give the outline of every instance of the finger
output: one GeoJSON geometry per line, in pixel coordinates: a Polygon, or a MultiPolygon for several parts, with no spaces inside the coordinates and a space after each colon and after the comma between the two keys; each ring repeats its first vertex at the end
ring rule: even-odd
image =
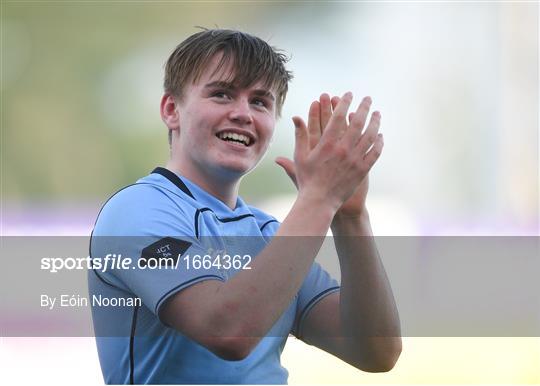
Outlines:
{"type": "Polygon", "coordinates": [[[382,153],[382,151],[384,144],[384,139],[382,134],[378,134],[374,143],[370,150],[367,153],[363,158],[363,162],[365,162],[365,167],[366,165],[367,170],[370,170],[375,163],[379,158],[382,153]]]}
{"type": "Polygon", "coordinates": [[[307,156],[309,150],[308,145],[309,147],[308,140],[308,134],[306,125],[302,118],[296,116],[292,118],[295,128],[295,151],[294,155],[295,159],[302,160],[307,156]]]}
{"type": "Polygon", "coordinates": [[[370,97],[366,96],[359,105],[354,115],[354,118],[350,125],[357,131],[361,133],[364,128],[372,101],[370,97]]]}
{"type": "Polygon", "coordinates": [[[348,126],[346,120],[347,116],[347,112],[349,108],[352,101],[353,96],[351,92],[346,92],[343,96],[338,103],[332,115],[328,124],[324,129],[323,137],[326,137],[327,140],[334,141],[340,137],[341,137],[342,133],[346,131],[348,126]]]}
{"type": "Polygon", "coordinates": [[[331,98],[331,103],[333,111],[334,110],[336,109],[338,102],[339,104],[340,97],[336,96],[335,96],[331,98]]]}
{"type": "Polygon", "coordinates": [[[320,105],[321,109],[320,118],[320,126],[323,132],[326,127],[332,115],[332,106],[331,102],[330,97],[327,93],[323,93],[320,97],[320,105]]]}
{"type": "Polygon", "coordinates": [[[379,130],[381,117],[380,112],[376,111],[372,113],[370,121],[364,133],[360,136],[359,141],[357,145],[361,154],[365,154],[368,150],[374,143],[377,139],[377,135],[379,130]]]}
{"type": "Polygon", "coordinates": [[[295,165],[293,161],[287,158],[283,157],[277,157],[275,160],[276,163],[283,168],[296,187],[298,188],[296,177],[295,165]]]}
{"type": "Polygon", "coordinates": [[[319,101],[313,101],[310,107],[308,118],[308,126],[309,144],[309,148],[312,149],[316,146],[320,139],[321,134],[320,117],[320,105],[319,101]]]}
{"type": "Polygon", "coordinates": [[[352,122],[354,116],[354,112],[350,112],[352,113],[349,113],[348,118],[349,125],[350,123],[351,122],[352,122]]]}

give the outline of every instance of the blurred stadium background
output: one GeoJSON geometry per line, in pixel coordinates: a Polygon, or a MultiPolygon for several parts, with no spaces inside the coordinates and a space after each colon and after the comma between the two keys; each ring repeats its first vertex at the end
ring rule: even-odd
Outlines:
{"type": "MultiPolygon", "coordinates": [[[[294,189],[287,176],[272,161],[278,155],[292,156],[293,134],[292,115],[306,116],[309,105],[322,91],[339,95],[351,89],[358,100],[369,94],[383,117],[384,154],[370,176],[370,211],[376,235],[539,235],[538,89],[538,31],[539,9],[537,2],[387,2],[320,2],[2,1],[1,6],[1,235],[88,235],[99,208],[109,195],[166,162],[168,151],[166,130],[159,117],[163,64],[176,45],[199,26],[241,29],[260,36],[291,55],[290,67],[295,75],[271,149],[257,171],[246,177],[241,192],[246,201],[282,218],[294,199],[294,189]]],[[[364,374],[292,339],[288,344],[283,359],[292,383],[540,383],[540,340],[536,338],[406,338],[401,360],[390,374],[364,374]]],[[[10,384],[25,380],[54,384],[96,384],[102,381],[92,338],[1,338],[0,359],[6,367],[1,377],[10,384]]]]}

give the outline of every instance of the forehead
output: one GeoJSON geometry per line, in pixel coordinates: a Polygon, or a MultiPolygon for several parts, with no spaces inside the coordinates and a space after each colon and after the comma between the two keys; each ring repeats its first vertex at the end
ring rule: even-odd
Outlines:
{"type": "Polygon", "coordinates": [[[261,89],[266,90],[275,96],[276,90],[272,87],[264,82],[263,79],[256,80],[250,84],[241,75],[241,71],[234,64],[232,59],[222,61],[222,54],[218,53],[208,61],[206,65],[202,70],[199,77],[192,80],[192,84],[196,86],[203,87],[208,84],[217,82],[229,84],[237,88],[248,89],[246,88],[261,89]]]}

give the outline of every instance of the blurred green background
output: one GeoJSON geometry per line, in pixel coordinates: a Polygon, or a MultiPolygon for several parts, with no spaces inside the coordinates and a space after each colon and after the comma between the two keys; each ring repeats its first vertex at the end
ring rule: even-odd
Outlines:
{"type": "MultiPolygon", "coordinates": [[[[208,5],[173,4],[63,3],[19,3],[9,2],[4,5],[3,24],[3,142],[4,199],[11,200],[55,199],[84,200],[104,197],[117,187],[131,183],[151,170],[153,166],[164,163],[168,154],[166,130],[159,117],[159,102],[162,80],[162,66],[175,45],[195,31],[194,24],[212,27],[215,20],[220,20],[220,25],[229,27],[236,13],[231,5],[215,3],[208,5]]],[[[243,187],[246,195],[270,194],[291,187],[285,179],[278,178],[276,184],[263,184],[264,178],[255,176],[243,187]]],[[[264,167],[272,179],[281,175],[277,169],[264,167]]],[[[261,6],[253,9],[262,14],[275,8],[261,6]]]]}

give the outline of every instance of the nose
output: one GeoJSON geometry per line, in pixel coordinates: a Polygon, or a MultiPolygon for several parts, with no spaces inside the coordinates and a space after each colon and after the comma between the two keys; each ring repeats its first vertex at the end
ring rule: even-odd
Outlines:
{"type": "Polygon", "coordinates": [[[229,119],[233,122],[244,125],[251,124],[253,120],[252,117],[249,101],[245,98],[239,98],[231,105],[231,109],[229,113],[229,119]]]}

